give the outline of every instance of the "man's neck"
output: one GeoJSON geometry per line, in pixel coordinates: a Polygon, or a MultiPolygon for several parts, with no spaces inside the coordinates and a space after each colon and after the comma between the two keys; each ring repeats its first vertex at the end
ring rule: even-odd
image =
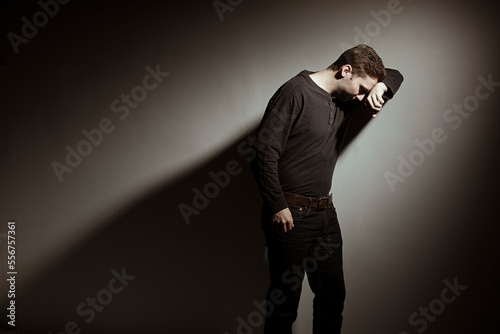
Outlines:
{"type": "Polygon", "coordinates": [[[321,88],[327,92],[331,95],[337,88],[337,81],[335,77],[335,72],[332,70],[327,68],[318,72],[314,73],[310,75],[311,79],[321,88]]]}

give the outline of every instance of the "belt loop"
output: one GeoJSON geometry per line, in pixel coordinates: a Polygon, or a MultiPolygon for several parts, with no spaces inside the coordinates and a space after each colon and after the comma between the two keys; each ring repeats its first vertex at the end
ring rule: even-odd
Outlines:
{"type": "Polygon", "coordinates": [[[312,198],[310,197],[308,197],[308,207],[310,210],[311,206],[312,198]]]}

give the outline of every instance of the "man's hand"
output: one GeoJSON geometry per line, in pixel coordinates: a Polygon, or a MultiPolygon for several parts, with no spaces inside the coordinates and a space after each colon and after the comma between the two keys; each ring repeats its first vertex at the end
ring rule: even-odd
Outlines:
{"type": "Polygon", "coordinates": [[[273,231],[275,231],[279,233],[285,233],[290,230],[294,227],[293,220],[291,213],[288,207],[276,213],[272,216],[272,227],[273,231]]]}
{"type": "Polygon", "coordinates": [[[368,103],[371,109],[375,111],[372,115],[372,117],[376,117],[376,112],[380,111],[384,103],[383,97],[384,93],[388,90],[387,86],[383,83],[382,82],[378,82],[372,89],[368,94],[366,100],[368,103]]]}

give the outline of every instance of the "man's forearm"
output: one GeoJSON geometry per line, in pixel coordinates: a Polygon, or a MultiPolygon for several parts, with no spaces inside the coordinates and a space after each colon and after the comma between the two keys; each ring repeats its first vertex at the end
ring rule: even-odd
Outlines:
{"type": "Polygon", "coordinates": [[[394,69],[386,68],[386,78],[382,81],[387,87],[388,88],[383,97],[385,101],[386,100],[392,99],[393,97],[399,89],[404,79],[402,75],[399,71],[394,69]]]}
{"type": "Polygon", "coordinates": [[[288,207],[283,194],[279,180],[278,173],[278,165],[277,158],[269,150],[269,148],[257,148],[257,155],[253,162],[253,168],[254,176],[258,185],[260,192],[266,206],[273,211],[273,213],[280,211],[288,207]]]}

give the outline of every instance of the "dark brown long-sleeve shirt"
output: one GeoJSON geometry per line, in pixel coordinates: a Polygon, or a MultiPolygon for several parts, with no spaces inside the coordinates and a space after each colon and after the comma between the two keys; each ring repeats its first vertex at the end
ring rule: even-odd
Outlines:
{"type": "MultiPolygon", "coordinates": [[[[253,162],[254,174],[266,206],[273,212],[278,212],[288,206],[284,198],[283,192],[289,192],[305,196],[317,197],[330,193],[333,173],[338,156],[343,129],[346,125],[349,112],[358,107],[360,102],[356,100],[345,102],[339,101],[317,85],[309,76],[312,72],[304,70],[280,87],[270,100],[258,130],[255,146],[257,154],[253,162]]],[[[387,69],[387,75],[384,81],[389,90],[384,95],[384,100],[391,99],[404,79],[397,70],[387,69]]]]}

